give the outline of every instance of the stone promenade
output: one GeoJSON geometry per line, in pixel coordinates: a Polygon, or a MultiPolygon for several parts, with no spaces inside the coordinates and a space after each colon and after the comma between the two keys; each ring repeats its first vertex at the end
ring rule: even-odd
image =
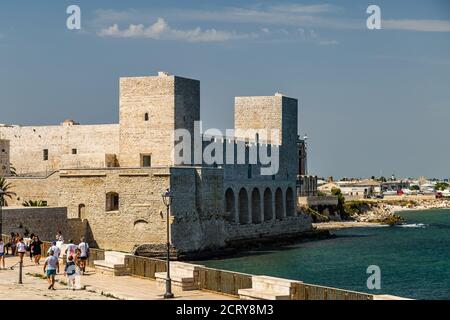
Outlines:
{"type": "MultiPolygon", "coordinates": [[[[108,276],[96,274],[94,270],[88,268],[86,274],[81,277],[81,284],[86,288],[82,290],[71,291],[66,289],[66,278],[63,274],[63,268],[57,276],[57,281],[61,281],[55,285],[56,290],[52,291],[47,289],[48,285],[46,279],[41,278],[43,275],[43,261],[41,261],[41,266],[37,267],[26,256],[24,260],[23,277],[23,285],[18,285],[19,273],[19,268],[17,264],[12,271],[9,267],[18,263],[18,257],[6,256],[6,270],[0,270],[0,300],[101,300],[158,300],[163,298],[164,289],[159,288],[156,281],[127,276],[119,277],[108,276]]],[[[176,299],[185,300],[228,300],[233,298],[199,290],[181,292],[175,289],[174,292],[176,299]]]]}

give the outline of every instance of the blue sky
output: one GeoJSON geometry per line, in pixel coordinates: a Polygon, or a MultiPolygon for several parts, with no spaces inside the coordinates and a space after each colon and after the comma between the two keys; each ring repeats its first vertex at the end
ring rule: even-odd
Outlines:
{"type": "Polygon", "coordinates": [[[42,1],[1,1],[0,6],[0,123],[28,124],[57,124],[69,117],[85,124],[118,122],[118,80],[120,76],[151,75],[162,69],[178,75],[201,80],[202,98],[202,116],[204,127],[233,128],[233,97],[244,95],[271,95],[278,91],[299,99],[300,111],[299,121],[300,133],[309,135],[309,170],[321,176],[356,177],[376,175],[421,176],[450,177],[450,3],[444,0],[418,1],[179,1],[42,1]],[[66,8],[72,4],[80,5],[82,13],[82,30],[69,32],[66,27],[66,8]],[[382,17],[382,30],[367,30],[366,25],[366,9],[371,4],[380,5],[382,17]]]}

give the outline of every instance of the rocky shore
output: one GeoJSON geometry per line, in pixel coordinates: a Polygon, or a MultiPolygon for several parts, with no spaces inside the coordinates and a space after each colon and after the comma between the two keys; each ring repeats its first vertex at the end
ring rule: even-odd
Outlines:
{"type": "Polygon", "coordinates": [[[344,206],[346,211],[352,220],[359,222],[380,223],[389,225],[398,223],[403,221],[403,219],[395,213],[403,211],[418,210],[443,209],[450,208],[450,200],[445,199],[436,199],[434,200],[402,200],[388,201],[384,200],[374,201],[359,201],[347,202],[344,206]]]}
{"type": "Polygon", "coordinates": [[[340,217],[336,216],[329,220],[318,223],[314,223],[314,227],[318,230],[330,230],[357,227],[367,227],[398,224],[403,222],[403,218],[396,214],[399,212],[406,211],[413,211],[439,209],[446,209],[450,208],[450,199],[435,199],[431,200],[369,200],[349,201],[344,203],[343,212],[340,217]]]}

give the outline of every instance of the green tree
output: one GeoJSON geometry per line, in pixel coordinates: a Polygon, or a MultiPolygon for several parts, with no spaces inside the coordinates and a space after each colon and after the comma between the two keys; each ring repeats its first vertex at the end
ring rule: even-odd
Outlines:
{"type": "Polygon", "coordinates": [[[438,182],[440,183],[436,183],[435,187],[434,187],[436,191],[442,191],[449,188],[450,186],[448,183],[442,182],[438,182]]]}
{"type": "Polygon", "coordinates": [[[4,201],[0,201],[5,205],[3,206],[8,206],[8,202],[7,202],[6,198],[12,199],[13,196],[17,196],[16,195],[12,190],[13,186],[10,182],[9,184],[4,177],[0,177],[0,188],[4,193],[1,200],[3,200],[4,201]]]}
{"type": "Polygon", "coordinates": [[[25,201],[21,204],[25,207],[45,207],[48,205],[41,200],[33,201],[35,200],[27,200],[29,201],[25,201]]]}
{"type": "Polygon", "coordinates": [[[411,185],[409,189],[412,191],[420,191],[420,186],[416,185],[411,185]]]}
{"type": "Polygon", "coordinates": [[[338,203],[337,207],[338,211],[342,217],[345,216],[346,216],[346,214],[344,206],[345,202],[345,198],[342,193],[340,188],[333,188],[332,187],[331,192],[332,195],[337,197],[338,199],[338,203]]]}

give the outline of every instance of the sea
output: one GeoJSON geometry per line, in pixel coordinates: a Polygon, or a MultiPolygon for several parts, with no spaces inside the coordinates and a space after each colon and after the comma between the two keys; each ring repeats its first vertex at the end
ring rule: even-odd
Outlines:
{"type": "Polygon", "coordinates": [[[301,243],[279,249],[250,251],[235,257],[205,261],[200,263],[209,267],[251,274],[273,276],[302,281],[313,284],[328,286],[374,294],[387,294],[422,300],[450,299],[450,210],[429,210],[425,211],[406,211],[399,213],[405,220],[403,224],[395,226],[352,228],[333,231],[334,238],[301,243]],[[380,273],[380,288],[368,287],[367,282],[374,269],[367,269],[371,266],[378,266],[380,273]]]}

